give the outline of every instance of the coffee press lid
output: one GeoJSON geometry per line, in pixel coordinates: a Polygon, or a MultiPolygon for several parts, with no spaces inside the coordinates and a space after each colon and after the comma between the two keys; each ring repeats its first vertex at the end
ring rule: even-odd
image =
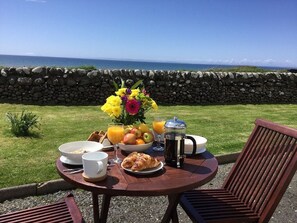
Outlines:
{"type": "Polygon", "coordinates": [[[172,119],[168,120],[165,124],[165,128],[180,129],[185,129],[186,127],[186,123],[183,121],[182,120],[178,120],[178,119],[179,118],[175,117],[172,119]]]}

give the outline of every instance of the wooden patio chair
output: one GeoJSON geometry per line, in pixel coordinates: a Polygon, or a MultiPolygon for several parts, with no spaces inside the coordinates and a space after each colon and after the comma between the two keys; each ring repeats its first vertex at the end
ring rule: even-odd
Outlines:
{"type": "Polygon", "coordinates": [[[180,204],[193,222],[218,222],[222,223],[227,222],[268,222],[287,188],[297,169],[297,129],[294,129],[267,121],[259,119],[255,121],[255,127],[246,144],[228,176],[220,189],[204,189],[194,190],[184,193],[181,198],[180,204]]]}
{"type": "Polygon", "coordinates": [[[81,223],[85,222],[80,211],[75,202],[73,195],[70,194],[62,200],[53,204],[23,210],[0,215],[0,223],[50,223],[62,223],[60,222],[67,223],[81,223]]]}

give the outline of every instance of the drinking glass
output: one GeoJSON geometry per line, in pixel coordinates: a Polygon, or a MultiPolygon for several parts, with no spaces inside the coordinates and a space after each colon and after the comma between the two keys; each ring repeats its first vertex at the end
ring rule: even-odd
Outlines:
{"type": "Polygon", "coordinates": [[[154,151],[164,151],[164,147],[162,147],[160,143],[161,139],[161,135],[165,132],[165,127],[164,129],[165,122],[166,122],[164,118],[159,117],[155,117],[152,124],[154,132],[156,133],[157,139],[157,145],[154,147],[153,148],[154,151]]]}
{"type": "Polygon", "coordinates": [[[119,163],[122,161],[118,156],[117,154],[118,144],[119,143],[123,140],[124,134],[124,128],[123,124],[110,124],[108,125],[107,136],[108,138],[111,143],[113,144],[114,148],[115,158],[111,160],[115,163],[119,163]]]}

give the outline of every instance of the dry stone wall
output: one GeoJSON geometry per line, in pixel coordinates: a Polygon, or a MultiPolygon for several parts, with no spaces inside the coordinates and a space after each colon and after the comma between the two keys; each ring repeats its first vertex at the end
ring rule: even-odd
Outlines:
{"type": "Polygon", "coordinates": [[[201,71],[195,72],[180,71],[122,70],[92,70],[40,67],[29,68],[27,67],[19,68],[5,68],[1,69],[0,82],[0,103],[17,103],[47,105],[96,105],[103,104],[108,96],[114,93],[114,88],[113,81],[120,83],[121,78],[125,81],[127,86],[132,86],[137,80],[143,80],[146,89],[150,94],[152,98],[160,104],[169,104],[173,105],[182,104],[198,105],[203,104],[242,104],[251,103],[255,104],[266,103],[297,103],[297,73],[279,73],[275,72],[267,73],[249,73],[205,72],[201,71]]]}

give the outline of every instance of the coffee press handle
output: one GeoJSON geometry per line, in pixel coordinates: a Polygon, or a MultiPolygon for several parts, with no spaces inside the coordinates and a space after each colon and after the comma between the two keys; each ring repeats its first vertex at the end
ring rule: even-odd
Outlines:
{"type": "Polygon", "coordinates": [[[193,143],[193,150],[191,156],[194,156],[196,153],[197,148],[196,144],[196,140],[191,136],[186,135],[186,138],[191,140],[193,143]]]}

